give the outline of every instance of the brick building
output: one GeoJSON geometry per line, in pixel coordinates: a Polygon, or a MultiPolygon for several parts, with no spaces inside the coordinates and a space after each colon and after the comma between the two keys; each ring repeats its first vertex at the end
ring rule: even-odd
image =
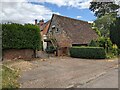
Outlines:
{"type": "Polygon", "coordinates": [[[43,38],[42,41],[47,44],[46,45],[44,49],[50,45],[53,45],[56,49],[56,55],[58,56],[65,55],[69,55],[69,48],[73,46],[87,45],[91,42],[90,41],[95,39],[99,37],[98,36],[94,30],[93,31],[89,23],[85,21],[74,19],[67,17],[54,14],[53,15],[50,21],[47,22],[41,26],[41,34],[43,38]]]}

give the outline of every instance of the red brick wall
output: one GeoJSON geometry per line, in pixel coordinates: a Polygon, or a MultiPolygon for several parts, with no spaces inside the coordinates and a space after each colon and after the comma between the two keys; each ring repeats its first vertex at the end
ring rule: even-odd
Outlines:
{"type": "Polygon", "coordinates": [[[56,56],[69,56],[69,48],[67,47],[63,47],[59,49],[58,50],[58,55],[56,56]]]}
{"type": "Polygon", "coordinates": [[[8,59],[32,59],[34,56],[34,50],[30,49],[10,49],[6,50],[3,50],[3,60],[8,59]]]}

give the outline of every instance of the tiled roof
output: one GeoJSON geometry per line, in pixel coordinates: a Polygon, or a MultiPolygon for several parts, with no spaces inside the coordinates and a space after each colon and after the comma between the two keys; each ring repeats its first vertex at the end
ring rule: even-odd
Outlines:
{"type": "Polygon", "coordinates": [[[60,27],[66,32],[67,36],[71,39],[73,45],[74,44],[87,44],[92,40],[97,38],[98,36],[94,30],[93,31],[89,23],[85,21],[74,19],[67,17],[54,14],[53,15],[53,19],[55,17],[57,21],[57,25],[58,23],[60,27]]]}
{"type": "Polygon", "coordinates": [[[43,25],[41,28],[41,30],[43,34],[43,35],[47,34],[48,28],[49,28],[50,20],[48,21],[44,24],[43,25]]]}

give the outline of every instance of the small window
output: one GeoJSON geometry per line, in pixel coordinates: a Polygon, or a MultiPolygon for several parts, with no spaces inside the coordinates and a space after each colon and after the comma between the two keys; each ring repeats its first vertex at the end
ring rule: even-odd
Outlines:
{"type": "Polygon", "coordinates": [[[55,25],[52,25],[52,29],[55,29],[55,25]]]}
{"type": "Polygon", "coordinates": [[[59,33],[59,29],[57,27],[56,32],[57,33],[59,33]]]}
{"type": "Polygon", "coordinates": [[[50,32],[52,32],[51,28],[49,31],[50,32]]]}

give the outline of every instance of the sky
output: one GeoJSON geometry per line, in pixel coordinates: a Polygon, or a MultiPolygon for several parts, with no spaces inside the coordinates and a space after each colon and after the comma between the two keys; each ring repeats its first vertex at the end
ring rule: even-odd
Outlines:
{"type": "Polygon", "coordinates": [[[37,19],[38,21],[42,19],[44,19],[46,21],[50,20],[52,16],[52,14],[56,14],[69,17],[72,18],[87,21],[93,21],[97,18],[93,15],[95,14],[89,10],[90,2],[93,0],[4,0],[0,1],[0,11],[1,15],[0,16],[0,21],[1,19],[3,23],[8,22],[19,23],[23,24],[26,23],[30,23],[34,24],[34,20],[37,19]]]}

